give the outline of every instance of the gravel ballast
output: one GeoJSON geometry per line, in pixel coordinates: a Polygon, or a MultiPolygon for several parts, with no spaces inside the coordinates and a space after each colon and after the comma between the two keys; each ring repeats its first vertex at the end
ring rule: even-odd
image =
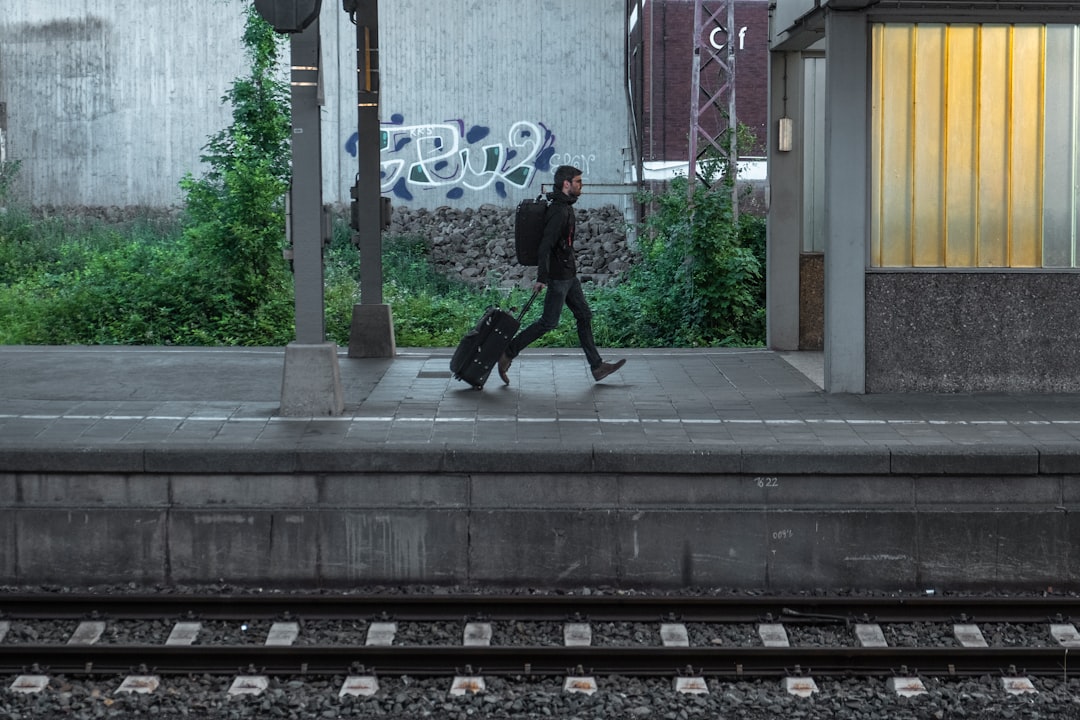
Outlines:
{"type": "MultiPolygon", "coordinates": [[[[805,673],[816,681],[817,692],[807,699],[787,693],[781,678],[741,681],[728,677],[707,677],[708,694],[694,695],[675,692],[672,677],[596,676],[597,691],[591,695],[565,692],[562,677],[485,677],[486,692],[452,696],[450,678],[379,677],[380,689],[373,697],[339,696],[346,675],[270,677],[268,689],[260,695],[229,696],[233,677],[200,675],[161,678],[161,686],[150,695],[117,693],[123,677],[50,676],[48,688],[34,695],[11,690],[16,674],[0,676],[0,719],[204,718],[208,720],[359,718],[434,718],[454,720],[561,718],[584,720],[619,718],[650,720],[883,720],[1080,720],[1080,680],[1062,677],[1030,677],[1036,693],[1008,694],[1001,676],[943,678],[922,677],[927,693],[910,698],[897,695],[885,677],[814,677],[811,667],[805,673]]],[[[562,643],[563,623],[500,620],[492,623],[493,645],[550,647],[562,643]]],[[[365,620],[301,620],[298,644],[363,645],[369,624],[365,620]]],[[[706,647],[756,647],[762,644],[755,624],[687,623],[690,645],[706,647]]],[[[593,622],[593,645],[639,647],[659,645],[659,622],[593,622]]],[[[889,623],[881,626],[890,645],[952,647],[958,643],[947,623],[889,623]]],[[[785,625],[792,647],[856,646],[852,627],[844,623],[815,624],[791,621],[785,625]]],[[[465,621],[429,623],[400,622],[395,645],[438,646],[462,644],[465,621]]],[[[204,622],[198,644],[263,644],[269,629],[269,621],[213,621],[204,622]]],[[[78,623],[71,621],[12,620],[4,644],[64,644],[78,623]]],[[[110,620],[99,642],[112,644],[161,643],[168,634],[171,620],[110,620]]],[[[979,623],[990,646],[1054,646],[1046,624],[979,623]]],[[[121,595],[128,587],[108,590],[121,595]]]]}
{"type": "Polygon", "coordinates": [[[338,697],[343,678],[271,678],[268,690],[260,696],[228,696],[229,679],[217,677],[167,678],[153,695],[116,694],[120,679],[95,681],[55,677],[47,690],[37,695],[21,695],[6,689],[15,678],[7,676],[0,699],[0,717],[10,720],[37,718],[67,718],[85,720],[93,718],[174,717],[237,720],[244,718],[446,718],[452,720],[488,718],[571,718],[586,719],[629,718],[679,720],[686,718],[757,720],[788,718],[803,720],[942,720],[967,717],[973,720],[1073,720],[1080,716],[1080,682],[1034,679],[1037,694],[1006,695],[998,679],[987,677],[951,681],[926,680],[927,694],[911,698],[899,697],[880,679],[817,680],[819,692],[807,699],[788,694],[779,681],[733,682],[710,680],[708,695],[688,695],[674,692],[671,679],[599,677],[595,695],[564,693],[560,679],[488,678],[485,693],[457,697],[449,695],[449,679],[381,678],[379,692],[373,697],[338,697]]]}

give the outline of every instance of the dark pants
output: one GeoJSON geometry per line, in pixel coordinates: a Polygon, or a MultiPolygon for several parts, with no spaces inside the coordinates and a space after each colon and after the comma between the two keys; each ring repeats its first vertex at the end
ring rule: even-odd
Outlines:
{"type": "Polygon", "coordinates": [[[603,362],[594,342],[591,324],[592,313],[587,302],[578,277],[565,280],[553,280],[548,283],[544,300],[543,312],[540,318],[521,331],[510,343],[506,351],[507,357],[514,358],[526,347],[544,334],[558,327],[563,305],[570,309],[576,321],[578,338],[590,367],[595,368],[603,362]]]}

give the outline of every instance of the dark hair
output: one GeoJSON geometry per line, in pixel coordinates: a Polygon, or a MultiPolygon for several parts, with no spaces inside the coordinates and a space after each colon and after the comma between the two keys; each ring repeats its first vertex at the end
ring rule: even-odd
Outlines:
{"type": "Polygon", "coordinates": [[[554,185],[557,192],[563,192],[563,182],[570,181],[584,173],[581,170],[571,165],[562,165],[557,168],[554,175],[554,185]]]}

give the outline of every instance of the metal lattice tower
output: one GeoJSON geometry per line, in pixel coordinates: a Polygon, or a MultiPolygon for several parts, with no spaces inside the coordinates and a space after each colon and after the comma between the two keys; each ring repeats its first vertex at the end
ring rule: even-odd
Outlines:
{"type": "MultiPolygon", "coordinates": [[[[710,9],[704,8],[705,0],[694,0],[694,44],[693,48],[688,179],[691,194],[698,176],[698,163],[711,147],[728,163],[728,172],[735,173],[737,164],[737,123],[735,89],[735,49],[732,32],[734,27],[734,0],[709,0],[710,9]]],[[[737,213],[737,205],[733,194],[733,208],[737,213]]]]}

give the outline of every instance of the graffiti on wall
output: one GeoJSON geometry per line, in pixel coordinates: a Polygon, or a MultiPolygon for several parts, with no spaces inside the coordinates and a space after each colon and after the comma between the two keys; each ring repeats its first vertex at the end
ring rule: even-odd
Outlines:
{"type": "MultiPolygon", "coordinates": [[[[467,128],[464,119],[432,124],[405,125],[403,116],[395,114],[388,123],[383,123],[380,138],[382,192],[392,194],[402,200],[412,200],[417,191],[444,191],[448,199],[462,198],[466,191],[479,191],[493,188],[499,197],[505,198],[511,188],[523,189],[529,186],[537,172],[545,173],[551,170],[555,136],[542,122],[518,121],[511,126],[504,141],[493,139],[490,127],[475,125],[467,128]]],[[[358,136],[354,132],[345,145],[346,151],[356,157],[358,136]]]]}
{"type": "Polygon", "coordinates": [[[591,171],[591,166],[597,159],[597,155],[582,153],[578,154],[568,153],[553,153],[551,160],[551,165],[557,167],[560,165],[570,165],[582,170],[584,175],[588,176],[591,171]]]}

